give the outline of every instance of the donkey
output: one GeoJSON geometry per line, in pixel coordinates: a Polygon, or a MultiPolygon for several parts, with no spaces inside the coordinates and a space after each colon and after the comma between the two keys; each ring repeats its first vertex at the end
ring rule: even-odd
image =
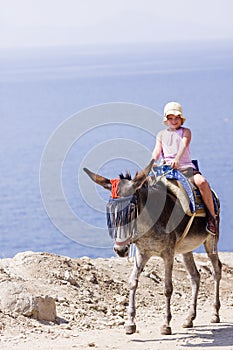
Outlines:
{"type": "MultiPolygon", "coordinates": [[[[158,182],[156,186],[150,186],[151,176],[149,176],[154,161],[152,161],[132,179],[130,175],[125,176],[121,174],[119,179],[111,180],[92,172],[85,167],[84,170],[94,182],[108,190],[112,191],[113,196],[107,205],[107,211],[109,231],[114,239],[114,250],[118,256],[124,257],[128,255],[130,244],[135,243],[136,251],[133,270],[129,279],[130,292],[129,296],[128,319],[125,325],[126,334],[132,334],[136,332],[135,317],[136,313],[135,302],[135,295],[138,284],[139,277],[149,259],[153,256],[158,256],[162,258],[164,263],[164,292],[166,299],[165,319],[161,329],[161,334],[166,335],[172,334],[170,323],[172,317],[170,304],[173,290],[172,277],[174,258],[176,254],[182,254],[185,267],[191,278],[192,297],[188,313],[183,325],[184,329],[193,327],[193,321],[196,317],[197,300],[200,281],[200,276],[195,263],[192,251],[197,248],[203,243],[213,267],[214,287],[214,297],[212,323],[220,323],[219,312],[220,307],[219,290],[222,265],[218,257],[217,246],[219,234],[214,237],[206,231],[206,217],[195,217],[187,235],[182,238],[183,233],[189,221],[189,217],[184,212],[179,202],[166,188],[162,182],[158,182]],[[175,218],[176,224],[168,225],[170,218],[175,218]]],[[[217,224],[219,233],[219,219],[217,224]]]]}

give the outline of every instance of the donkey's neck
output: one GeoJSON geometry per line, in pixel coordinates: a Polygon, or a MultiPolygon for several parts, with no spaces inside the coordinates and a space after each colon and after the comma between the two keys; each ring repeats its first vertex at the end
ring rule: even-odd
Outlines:
{"type": "Polygon", "coordinates": [[[167,192],[166,188],[163,184],[157,187],[151,188],[142,188],[137,191],[137,199],[139,215],[138,218],[138,231],[139,237],[151,231],[157,226],[165,230],[166,228],[166,224],[169,220],[175,204],[175,198],[167,192]]]}

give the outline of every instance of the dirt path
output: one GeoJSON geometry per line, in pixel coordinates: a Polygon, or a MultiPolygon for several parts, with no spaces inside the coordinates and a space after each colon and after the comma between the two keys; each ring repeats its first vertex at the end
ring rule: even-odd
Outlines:
{"type": "Polygon", "coordinates": [[[31,291],[51,296],[56,300],[57,314],[57,322],[38,321],[34,319],[20,315],[10,315],[2,310],[0,314],[0,349],[52,349],[90,349],[111,350],[196,349],[233,349],[233,253],[221,253],[220,257],[223,263],[223,276],[220,293],[222,306],[220,314],[221,324],[210,324],[213,282],[210,267],[205,254],[194,255],[201,275],[201,284],[198,302],[198,313],[192,329],[183,329],[181,325],[187,312],[190,295],[189,280],[178,256],[174,268],[174,291],[172,301],[173,318],[171,324],[173,334],[169,336],[161,336],[160,328],[163,317],[164,304],[163,289],[163,267],[160,259],[151,259],[141,277],[137,295],[137,332],[132,335],[124,335],[124,324],[126,316],[128,292],[127,285],[127,279],[132,267],[132,263],[124,259],[100,259],[92,260],[87,258],[77,259],[72,259],[45,253],[23,253],[12,259],[3,259],[0,263],[0,287],[2,282],[6,283],[6,273],[10,280],[17,278],[24,281],[25,285],[30,284],[31,291]]]}

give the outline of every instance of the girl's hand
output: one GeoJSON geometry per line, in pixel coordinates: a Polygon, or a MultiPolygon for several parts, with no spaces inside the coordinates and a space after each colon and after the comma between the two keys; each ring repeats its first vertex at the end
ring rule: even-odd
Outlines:
{"type": "Polygon", "coordinates": [[[174,159],[173,163],[172,161],[171,163],[172,164],[170,164],[173,169],[178,169],[180,165],[180,164],[179,160],[174,159]]]}

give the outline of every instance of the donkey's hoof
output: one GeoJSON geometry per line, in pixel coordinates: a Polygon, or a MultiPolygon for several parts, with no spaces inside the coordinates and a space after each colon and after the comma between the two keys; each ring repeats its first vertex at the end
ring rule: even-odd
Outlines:
{"type": "Polygon", "coordinates": [[[171,335],[172,334],[171,327],[167,326],[165,326],[165,325],[161,327],[161,334],[164,335],[171,335]]]}
{"type": "Polygon", "coordinates": [[[213,315],[212,320],[211,318],[211,323],[220,323],[220,319],[218,315],[213,315]]]}
{"type": "Polygon", "coordinates": [[[132,334],[136,332],[136,325],[135,324],[133,325],[129,325],[125,326],[125,333],[128,335],[132,334]]]}
{"type": "Polygon", "coordinates": [[[185,320],[185,321],[182,326],[184,328],[192,328],[193,327],[193,323],[192,320],[185,320]]]}

